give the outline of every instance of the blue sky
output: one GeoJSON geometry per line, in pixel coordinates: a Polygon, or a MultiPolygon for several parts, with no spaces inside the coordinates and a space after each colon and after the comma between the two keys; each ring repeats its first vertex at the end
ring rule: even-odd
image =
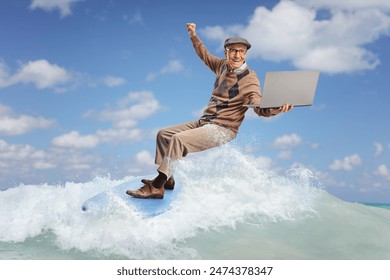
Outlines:
{"type": "Polygon", "coordinates": [[[292,166],[303,166],[312,169],[329,192],[345,200],[357,201],[390,202],[390,160],[389,105],[390,41],[390,4],[388,0],[366,1],[303,0],[289,1],[209,1],[207,5],[200,1],[113,0],[109,1],[75,0],[17,0],[0,2],[0,171],[0,188],[4,189],[22,184],[55,183],[92,180],[95,176],[110,174],[113,178],[150,173],[156,169],[153,163],[156,131],[163,127],[196,119],[209,99],[214,79],[213,73],[206,68],[194,52],[185,27],[185,22],[196,22],[199,36],[212,53],[223,57],[222,42],[228,36],[245,36],[253,45],[246,60],[262,81],[267,71],[309,69],[319,69],[321,74],[313,107],[295,108],[292,112],[271,119],[257,118],[249,112],[234,143],[254,154],[257,159],[270,163],[275,170],[286,170],[292,166]]]}

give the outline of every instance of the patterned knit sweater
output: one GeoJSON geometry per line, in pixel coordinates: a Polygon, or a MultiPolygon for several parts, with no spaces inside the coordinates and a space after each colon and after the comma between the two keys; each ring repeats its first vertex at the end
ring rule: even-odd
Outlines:
{"type": "MultiPolygon", "coordinates": [[[[234,72],[229,70],[228,63],[226,59],[219,58],[211,54],[200,39],[196,35],[191,37],[194,48],[196,52],[203,62],[216,74],[216,78],[210,101],[201,118],[201,121],[210,122],[218,124],[228,128],[237,133],[240,126],[244,118],[248,108],[242,105],[255,104],[259,104],[261,100],[260,87],[260,82],[255,72],[247,67],[239,72],[234,72]]],[[[271,116],[269,110],[255,108],[256,115],[268,117],[271,116]]]]}

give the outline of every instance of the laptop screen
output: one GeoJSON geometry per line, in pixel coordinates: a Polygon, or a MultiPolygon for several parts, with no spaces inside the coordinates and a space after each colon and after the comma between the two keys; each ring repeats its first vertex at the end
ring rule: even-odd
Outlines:
{"type": "Polygon", "coordinates": [[[262,96],[262,100],[260,104],[246,105],[248,107],[272,108],[276,108],[286,104],[297,106],[309,106],[313,104],[314,97],[320,72],[310,70],[308,71],[291,71],[269,72],[266,73],[263,92],[262,96]]]}

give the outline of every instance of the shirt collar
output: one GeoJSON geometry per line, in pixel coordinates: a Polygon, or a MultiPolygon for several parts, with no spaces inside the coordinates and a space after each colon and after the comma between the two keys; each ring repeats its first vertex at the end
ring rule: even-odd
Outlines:
{"type": "Polygon", "coordinates": [[[247,64],[245,61],[242,66],[236,69],[230,70],[230,72],[234,73],[238,73],[243,71],[247,66],[247,64]]]}

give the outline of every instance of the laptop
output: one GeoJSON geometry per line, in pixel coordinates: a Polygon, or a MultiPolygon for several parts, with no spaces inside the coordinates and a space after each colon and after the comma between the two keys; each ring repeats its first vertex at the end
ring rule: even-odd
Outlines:
{"type": "Polygon", "coordinates": [[[320,72],[312,70],[305,70],[303,71],[291,71],[271,72],[267,72],[265,77],[264,88],[262,94],[262,99],[260,104],[243,105],[252,108],[256,107],[265,108],[275,108],[287,104],[294,105],[294,107],[305,106],[309,106],[313,104],[314,97],[320,72]]]}

